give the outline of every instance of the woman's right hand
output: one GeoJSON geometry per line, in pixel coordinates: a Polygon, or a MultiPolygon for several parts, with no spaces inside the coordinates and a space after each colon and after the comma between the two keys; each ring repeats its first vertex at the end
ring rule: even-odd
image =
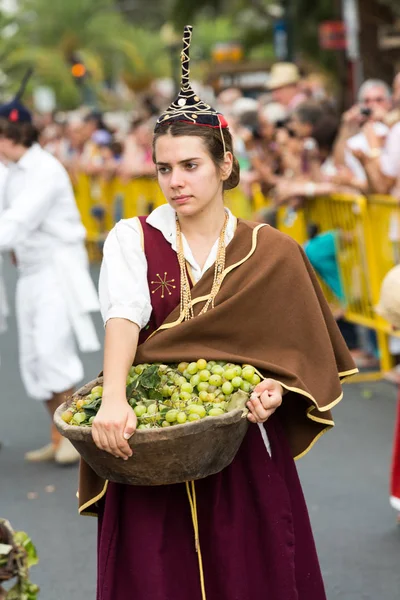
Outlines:
{"type": "Polygon", "coordinates": [[[93,439],[97,447],[108,452],[118,458],[122,458],[125,460],[132,456],[132,449],[130,448],[128,440],[135,433],[137,422],[137,416],[124,397],[118,400],[114,398],[108,402],[103,398],[102,405],[93,422],[92,427],[92,433],[93,439]]]}

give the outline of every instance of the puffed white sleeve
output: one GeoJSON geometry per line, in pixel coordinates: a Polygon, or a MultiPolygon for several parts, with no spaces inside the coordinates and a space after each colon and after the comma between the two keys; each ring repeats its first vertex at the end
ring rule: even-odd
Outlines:
{"type": "Polygon", "coordinates": [[[150,318],[152,309],[147,279],[147,263],[143,248],[141,226],[137,219],[126,219],[119,222],[110,232],[106,240],[103,251],[103,259],[100,272],[99,285],[99,295],[101,312],[104,323],[113,318],[123,318],[135,323],[142,329],[146,326],[150,318]]]}

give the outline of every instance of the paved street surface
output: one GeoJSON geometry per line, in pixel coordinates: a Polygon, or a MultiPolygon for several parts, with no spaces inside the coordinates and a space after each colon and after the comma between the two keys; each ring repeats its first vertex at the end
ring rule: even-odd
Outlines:
{"type": "MultiPolygon", "coordinates": [[[[400,596],[400,528],[396,528],[395,515],[388,503],[388,473],[395,408],[395,389],[389,383],[345,385],[345,399],[335,411],[336,429],[322,438],[311,453],[298,464],[309,507],[327,590],[328,600],[398,600],[400,596]]],[[[7,333],[0,337],[0,437],[4,445],[0,453],[0,515],[8,518],[15,528],[27,530],[39,548],[40,564],[32,570],[32,579],[41,586],[40,600],[87,600],[95,598],[95,569],[96,519],[78,516],[76,499],[77,471],[75,467],[62,469],[51,464],[29,465],[23,461],[24,452],[48,443],[48,418],[42,406],[27,398],[19,378],[15,322],[13,315],[7,333]]],[[[86,380],[96,376],[101,367],[101,355],[84,356],[86,380]]],[[[10,299],[14,291],[15,275],[9,268],[6,272],[10,299]]],[[[99,332],[102,325],[98,317],[99,332]]]]}

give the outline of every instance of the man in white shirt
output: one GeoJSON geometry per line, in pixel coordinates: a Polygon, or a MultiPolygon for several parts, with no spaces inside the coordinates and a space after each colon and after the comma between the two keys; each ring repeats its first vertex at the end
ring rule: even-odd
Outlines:
{"type": "MultiPolygon", "coordinates": [[[[68,174],[59,162],[37,144],[38,133],[33,125],[29,111],[17,99],[0,108],[0,151],[10,162],[3,198],[4,208],[0,216],[0,253],[11,250],[15,253],[19,274],[16,301],[21,376],[29,397],[44,401],[51,418],[56,408],[72,394],[75,386],[83,377],[83,367],[76,348],[75,338],[81,350],[94,351],[100,347],[89,312],[98,310],[97,296],[88,272],[86,251],[84,245],[85,233],[76,204],[68,174]]],[[[55,460],[61,464],[75,462],[79,457],[69,441],[61,437],[52,423],[51,443],[39,450],[27,453],[26,460],[31,461],[55,460]]]]}

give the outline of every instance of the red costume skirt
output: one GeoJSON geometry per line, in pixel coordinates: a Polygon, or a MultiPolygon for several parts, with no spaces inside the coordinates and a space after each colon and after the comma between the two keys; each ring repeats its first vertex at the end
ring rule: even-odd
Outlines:
{"type": "Polygon", "coordinates": [[[127,486],[111,483],[100,507],[98,541],[98,579],[97,600],[200,600],[204,597],[208,600],[326,600],[321,574],[306,506],[294,462],[278,418],[275,414],[265,425],[273,455],[267,452],[258,426],[251,424],[239,451],[231,465],[216,475],[195,482],[200,547],[204,574],[205,596],[202,596],[198,558],[195,546],[191,509],[185,484],[151,487],[127,486]]]}
{"type": "Polygon", "coordinates": [[[395,426],[394,439],[393,454],[391,474],[390,503],[400,514],[400,385],[399,387],[398,401],[397,408],[397,416],[395,426]]]}

